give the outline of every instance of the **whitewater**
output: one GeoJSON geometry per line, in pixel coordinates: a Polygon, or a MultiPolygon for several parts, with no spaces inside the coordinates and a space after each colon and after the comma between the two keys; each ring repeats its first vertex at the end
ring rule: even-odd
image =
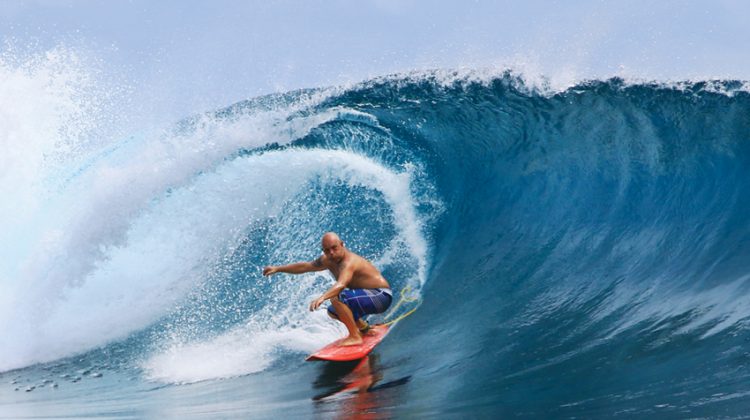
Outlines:
{"type": "Polygon", "coordinates": [[[145,129],[120,121],[107,95],[111,91],[74,53],[58,50],[25,62],[0,61],[0,332],[0,418],[87,416],[118,417],[350,416],[371,413],[381,417],[447,416],[660,417],[743,416],[750,405],[747,382],[750,299],[750,96],[747,82],[739,80],[648,81],[613,78],[556,86],[513,70],[435,70],[385,76],[346,86],[323,86],[257,97],[145,129]],[[262,266],[317,258],[321,233],[336,230],[351,249],[375,262],[403,303],[374,322],[405,316],[363,366],[305,363],[304,356],[345,333],[323,313],[306,311],[308,302],[332,284],[326,273],[263,278],[262,266]]]}

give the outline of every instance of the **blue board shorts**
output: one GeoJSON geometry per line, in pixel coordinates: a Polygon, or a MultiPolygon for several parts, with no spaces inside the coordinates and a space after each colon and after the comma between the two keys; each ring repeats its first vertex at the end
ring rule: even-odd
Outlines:
{"type": "MultiPolygon", "coordinates": [[[[356,321],[368,314],[376,314],[381,313],[387,310],[391,304],[392,300],[392,291],[388,288],[378,288],[374,289],[344,289],[339,295],[339,299],[350,308],[356,321]]],[[[326,309],[332,314],[339,318],[332,304],[326,309]]]]}

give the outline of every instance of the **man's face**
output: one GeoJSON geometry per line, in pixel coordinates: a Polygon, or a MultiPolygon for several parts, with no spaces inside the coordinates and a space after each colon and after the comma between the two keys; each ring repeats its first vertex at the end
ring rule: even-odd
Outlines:
{"type": "Polygon", "coordinates": [[[325,255],[329,258],[339,263],[344,256],[344,249],[342,241],[327,241],[322,244],[322,248],[325,255]]]}

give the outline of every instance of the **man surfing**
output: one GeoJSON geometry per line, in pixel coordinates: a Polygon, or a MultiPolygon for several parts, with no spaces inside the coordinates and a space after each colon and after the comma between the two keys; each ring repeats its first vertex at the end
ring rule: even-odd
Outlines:
{"type": "Polygon", "coordinates": [[[321,239],[323,255],[313,261],[303,262],[280,266],[268,266],[263,269],[263,276],[269,276],[279,272],[294,274],[329,270],[336,279],[336,284],[309,305],[311,311],[317,310],[325,300],[330,300],[328,311],[329,316],[342,322],[347,328],[349,335],[341,342],[341,346],[360,345],[363,341],[362,335],[369,327],[362,317],[369,314],[381,313],[388,309],[392,301],[392,293],[389,285],[380,272],[371,262],[347,249],[336,233],[328,232],[321,239]]]}

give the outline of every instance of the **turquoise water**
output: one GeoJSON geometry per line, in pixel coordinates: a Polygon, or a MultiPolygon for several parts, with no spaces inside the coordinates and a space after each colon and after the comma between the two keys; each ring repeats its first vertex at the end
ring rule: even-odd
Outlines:
{"type": "Polygon", "coordinates": [[[4,319],[0,391],[0,417],[161,417],[382,416],[658,417],[742,416],[750,405],[746,389],[750,272],[750,97],[739,81],[633,84],[617,79],[586,82],[558,92],[532,86],[512,73],[483,79],[427,73],[376,79],[345,89],[315,89],[253,99],[204,115],[187,118],[165,132],[137,134],[39,175],[46,187],[17,191],[22,203],[35,202],[16,223],[23,235],[8,267],[23,282],[9,283],[4,319]],[[412,309],[364,364],[304,363],[305,355],[344,333],[320,311],[311,314],[304,308],[332,282],[324,275],[261,277],[261,266],[316,258],[321,233],[335,229],[351,249],[373,260],[407,301],[385,318],[391,320],[412,309]]]}

